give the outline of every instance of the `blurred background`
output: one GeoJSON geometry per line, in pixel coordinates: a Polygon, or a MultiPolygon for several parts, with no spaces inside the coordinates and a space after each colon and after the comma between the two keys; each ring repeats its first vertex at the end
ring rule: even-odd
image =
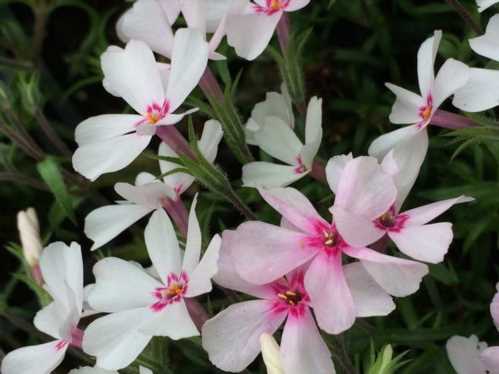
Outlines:
{"type": "MultiPolygon", "coordinates": [[[[115,21],[131,3],[120,0],[0,0],[0,347],[4,353],[21,345],[40,343],[40,337],[28,326],[39,306],[23,265],[15,255],[20,251],[15,217],[19,210],[34,206],[39,216],[44,241],[78,241],[87,250],[91,243],[83,234],[84,217],[91,211],[116,199],[112,186],[119,181],[131,182],[139,171],[149,171],[159,176],[158,162],[151,157],[157,150],[157,142],[129,167],[90,183],[72,170],[71,155],[75,147],[73,132],[78,123],[92,115],[128,112],[123,101],[108,94],[102,87],[99,55],[111,44],[121,45],[115,33],[115,21]],[[55,147],[46,128],[52,128],[64,142],[55,147]]],[[[466,335],[475,334],[491,343],[499,343],[499,336],[492,323],[488,310],[498,277],[499,183],[499,136],[451,135],[446,130],[431,128],[431,147],[421,174],[405,207],[411,207],[465,193],[478,199],[477,203],[455,207],[444,217],[454,223],[455,238],[445,263],[433,267],[417,295],[397,301],[397,309],[388,318],[359,320],[349,333],[329,339],[339,372],[350,373],[352,367],[360,368],[372,352],[389,343],[409,361],[396,373],[452,373],[444,348],[446,340],[454,334],[466,335]],[[347,351],[351,362],[344,357],[347,351]]],[[[341,153],[365,154],[370,143],[377,136],[393,129],[387,118],[394,99],[383,84],[390,81],[417,92],[416,54],[420,44],[437,29],[445,31],[437,64],[450,56],[474,66],[494,66],[470,51],[467,39],[478,34],[457,13],[452,1],[436,0],[313,0],[311,5],[291,15],[292,31],[300,36],[311,30],[302,53],[307,98],[317,96],[324,98],[324,139],[320,154],[324,160],[341,153]]],[[[237,58],[231,49],[224,45],[220,49],[228,58],[227,62],[210,63],[220,78],[242,74],[234,100],[243,119],[247,119],[254,105],[263,100],[267,91],[279,91],[281,81],[276,63],[268,52],[251,64],[237,58]]],[[[112,254],[123,258],[145,261],[142,221],[97,254],[84,250],[87,282],[91,281],[91,266],[102,256],[112,254]]],[[[216,373],[195,338],[171,345],[169,366],[174,373],[216,373]]],[[[203,192],[198,210],[205,232],[213,234],[244,221],[228,204],[208,192],[203,192]]],[[[263,204],[254,191],[240,188],[241,167],[223,144],[217,162],[263,221],[278,222],[278,215],[263,204]]],[[[309,179],[304,179],[295,186],[308,195],[326,217],[333,198],[329,188],[309,179]]],[[[475,2],[462,0],[462,5],[471,13],[477,28],[483,31],[494,8],[478,16],[475,2]]],[[[217,292],[204,300],[215,313],[227,303],[222,293],[217,292]]],[[[85,362],[73,354],[58,373],[85,362]]],[[[201,129],[206,117],[196,114],[193,118],[197,130],[201,129]]],[[[264,373],[257,362],[247,373],[264,373]]],[[[186,122],[177,127],[186,134],[186,122]]]]}

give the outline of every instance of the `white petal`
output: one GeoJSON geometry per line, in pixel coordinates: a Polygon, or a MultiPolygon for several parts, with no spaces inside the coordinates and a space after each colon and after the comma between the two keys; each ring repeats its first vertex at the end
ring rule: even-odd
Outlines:
{"type": "Polygon", "coordinates": [[[495,4],[499,2],[498,0],[476,0],[480,12],[482,12],[484,11],[495,4]]]}
{"type": "Polygon", "coordinates": [[[67,374],[119,374],[118,372],[114,371],[110,371],[96,367],[80,367],[82,368],[72,370],[67,374]]]}
{"type": "Polygon", "coordinates": [[[135,182],[135,186],[141,186],[157,182],[157,181],[156,177],[152,174],[147,172],[140,172],[136,177],[135,182]]]}
{"type": "Polygon", "coordinates": [[[309,103],[307,111],[305,129],[305,134],[306,156],[302,152],[304,164],[309,168],[311,168],[313,161],[319,150],[322,140],[323,133],[322,124],[322,99],[313,96],[309,103]]]}
{"type": "Polygon", "coordinates": [[[470,78],[467,84],[456,92],[453,101],[453,105],[462,110],[468,112],[480,112],[499,106],[499,71],[486,69],[470,68],[470,78]]]}
{"type": "Polygon", "coordinates": [[[84,230],[87,237],[93,241],[94,243],[91,249],[95,250],[106,244],[153,210],[153,208],[134,204],[120,204],[101,207],[91,212],[85,219],[85,226],[84,230]]]}
{"type": "Polygon", "coordinates": [[[243,166],[242,177],[243,185],[247,187],[262,187],[266,188],[285,187],[293,183],[308,174],[308,172],[301,173],[297,173],[295,166],[280,165],[268,162],[252,162],[243,166]]]}
{"type": "Polygon", "coordinates": [[[202,294],[209,293],[212,289],[212,284],[211,279],[218,273],[218,267],[219,253],[221,246],[221,239],[219,235],[215,235],[211,241],[203,257],[200,262],[194,270],[194,271],[189,274],[189,286],[185,297],[195,297],[202,294]]]}
{"type": "Polygon", "coordinates": [[[206,23],[207,4],[208,0],[183,0],[181,4],[181,10],[184,17],[189,28],[194,28],[199,30],[204,33],[206,33],[207,24],[206,23]]]}
{"type": "Polygon", "coordinates": [[[273,157],[291,165],[296,165],[298,157],[302,149],[303,145],[294,132],[289,126],[280,119],[276,117],[266,117],[265,122],[260,131],[256,132],[254,136],[255,141],[262,150],[273,157]]]}
{"type": "Polygon", "coordinates": [[[356,262],[344,266],[344,273],[353,298],[357,317],[385,316],[391,313],[395,308],[395,304],[392,299],[392,297],[381,288],[374,280],[364,268],[360,262],[356,262]]]}
{"type": "Polygon", "coordinates": [[[488,24],[484,35],[474,38],[470,39],[469,41],[471,48],[478,54],[487,57],[496,61],[499,61],[499,15],[495,15],[490,19],[488,24]]]}
{"type": "Polygon", "coordinates": [[[153,374],[153,372],[151,370],[141,366],[139,368],[139,374],[153,374]]]}
{"type": "Polygon", "coordinates": [[[381,162],[384,157],[393,149],[398,145],[406,141],[411,141],[412,137],[421,131],[426,131],[425,129],[421,129],[416,125],[411,126],[407,126],[385,134],[375,139],[371,144],[367,153],[372,156],[377,158],[381,162]]]}
{"type": "MultiPolygon", "coordinates": [[[[195,178],[188,174],[184,173],[175,173],[163,177],[163,182],[167,185],[180,195],[188,189],[191,185],[194,182],[195,178]]],[[[159,162],[161,173],[164,174],[179,168],[179,165],[170,161],[160,160],[159,162]]],[[[160,145],[158,155],[160,156],[175,157],[179,157],[166,143],[162,142],[160,145]]]]}
{"type": "Polygon", "coordinates": [[[278,12],[271,16],[256,14],[249,14],[239,15],[235,14],[228,17],[227,22],[227,40],[229,45],[235,48],[237,55],[248,60],[253,60],[259,56],[265,49],[268,45],[273,35],[279,21],[283,12],[278,12]]]}
{"type": "Polygon", "coordinates": [[[442,32],[439,30],[434,32],[434,36],[427,39],[420,47],[417,58],[418,64],[418,78],[421,95],[426,98],[430,93],[434,79],[434,66],[440,43],[442,36],[442,32]]]}
{"type": "Polygon", "coordinates": [[[142,267],[136,264],[116,258],[109,257],[99,261],[94,267],[93,271],[96,281],[95,285],[90,290],[88,296],[88,303],[95,311],[104,312],[119,312],[147,306],[153,304],[155,299],[152,294],[156,288],[162,285],[147,273],[142,267]]]}
{"type": "Polygon", "coordinates": [[[82,146],[77,149],[72,158],[73,168],[79,173],[92,181],[94,181],[103,174],[117,171],[123,169],[135,160],[147,146],[151,140],[151,136],[141,136],[133,133],[127,135],[121,136],[82,146]]]}
{"type": "Polygon", "coordinates": [[[457,204],[465,203],[474,201],[474,199],[470,197],[462,195],[456,198],[447,199],[423,206],[403,212],[410,217],[406,222],[407,225],[420,225],[425,224],[431,221],[435,218],[442,214],[453,206],[457,204]]]}
{"type": "Polygon", "coordinates": [[[326,175],[328,183],[332,191],[336,194],[338,185],[340,180],[341,180],[341,176],[345,167],[347,163],[353,159],[352,152],[347,155],[341,155],[332,157],[328,162],[326,168],[326,175]]]}
{"type": "Polygon", "coordinates": [[[319,333],[312,316],[309,310],[306,310],[304,315],[296,318],[290,316],[284,328],[281,343],[281,354],[284,370],[286,374],[301,374],[305,373],[324,374],[334,374],[335,370],[329,349],[319,333]]]}
{"type": "Polygon", "coordinates": [[[142,185],[133,185],[126,183],[116,183],[114,188],[116,193],[122,197],[128,202],[132,203],[153,209],[158,209],[162,207],[162,200],[166,198],[175,196],[173,190],[156,179],[153,183],[149,183],[142,185]]]}
{"type": "Polygon", "coordinates": [[[480,359],[479,341],[475,335],[468,338],[458,336],[454,336],[448,340],[446,344],[447,353],[450,361],[457,374],[486,374],[485,368],[480,359]]]}
{"type": "Polygon", "coordinates": [[[214,120],[210,120],[205,122],[201,138],[198,143],[199,149],[203,155],[209,162],[214,163],[218,150],[219,145],[223,137],[223,133],[222,128],[220,122],[214,120]]]}
{"type": "Polygon", "coordinates": [[[181,11],[180,6],[179,0],[158,0],[159,3],[163,10],[166,14],[168,18],[170,26],[174,24],[181,11]]]}
{"type": "Polygon", "coordinates": [[[147,250],[153,265],[164,283],[168,275],[173,272],[178,275],[181,268],[180,251],[174,227],[169,217],[163,209],[159,209],[154,212],[147,225],[144,233],[147,250]]]}
{"type": "Polygon", "coordinates": [[[148,335],[155,336],[165,336],[171,339],[176,340],[200,335],[196,327],[190,316],[186,306],[183,300],[180,301],[170,304],[163,309],[162,311],[154,313],[151,319],[146,322],[141,326],[140,331],[148,335]]]}
{"type": "Polygon", "coordinates": [[[198,84],[206,68],[208,59],[208,45],[204,39],[203,33],[198,30],[192,29],[180,29],[176,32],[171,64],[171,70],[169,84],[167,90],[167,97],[170,103],[170,111],[172,112],[180,106],[198,84]]]}
{"type": "Polygon", "coordinates": [[[135,131],[136,125],[138,123],[144,118],[138,115],[110,114],[108,115],[102,115],[89,118],[78,125],[75,131],[75,140],[79,146],[94,143],[113,138],[135,131]]]}
{"type": "Polygon", "coordinates": [[[154,51],[166,57],[170,57],[173,45],[173,33],[167,16],[164,12],[159,2],[155,0],[139,0],[134,3],[131,9],[124,14],[120,22],[120,32],[129,40],[133,39],[143,41],[154,51]]]}
{"type": "Polygon", "coordinates": [[[482,362],[486,369],[487,369],[486,374],[498,374],[499,372],[499,346],[494,346],[496,347],[490,347],[486,349],[481,353],[480,357],[482,362]]]}
{"type": "Polygon", "coordinates": [[[213,364],[224,371],[235,372],[243,371],[256,358],[260,352],[260,345],[259,341],[260,337],[263,333],[273,334],[285,319],[286,315],[281,313],[275,315],[272,311],[272,302],[261,300],[254,300],[231,305],[213,318],[207,321],[202,328],[202,344],[204,349],[208,352],[210,360],[213,364]]]}
{"type": "Polygon", "coordinates": [[[13,351],[6,355],[2,361],[1,370],[2,374],[50,374],[63,361],[67,346],[62,349],[57,349],[57,345],[59,341],[52,342],[39,345],[24,347],[13,351]]]}
{"type": "Polygon", "coordinates": [[[267,92],[265,101],[256,104],[250,118],[260,126],[264,125],[265,119],[267,117],[277,117],[286,123],[290,128],[294,128],[294,118],[291,100],[288,95],[275,92],[267,92]]]}
{"type": "Polygon", "coordinates": [[[138,328],[151,316],[151,312],[147,308],[143,308],[111,314],[100,318],[91,323],[86,329],[83,339],[83,351],[97,358],[97,366],[109,370],[116,370],[124,368],[131,364],[140,354],[151,340],[151,336],[145,335],[139,332],[138,328]]]}
{"type": "Polygon", "coordinates": [[[188,273],[192,272],[198,264],[200,259],[202,243],[201,228],[196,214],[196,210],[198,195],[196,194],[191,204],[188,221],[188,230],[183,261],[182,269],[188,273]]]}
{"type": "Polygon", "coordinates": [[[71,320],[71,314],[69,310],[63,306],[60,302],[54,301],[39,311],[35,316],[33,323],[37,329],[57,339],[65,339],[73,326],[74,321],[71,320]]]}
{"type": "Polygon", "coordinates": [[[389,83],[385,84],[396,96],[396,100],[392,107],[392,109],[389,118],[390,122],[396,124],[413,124],[419,122],[421,119],[419,112],[420,107],[425,104],[425,100],[420,96],[405,89],[389,83]]]}
{"type": "Polygon", "coordinates": [[[165,99],[161,76],[153,54],[151,50],[144,42],[133,40],[127,44],[126,49],[121,49],[114,47],[109,47],[107,51],[101,56],[101,66],[104,73],[104,86],[110,93],[121,97],[138,113],[143,115],[146,114],[148,105],[155,103],[162,105],[165,99]]]}
{"type": "Polygon", "coordinates": [[[452,59],[448,59],[441,68],[438,73],[434,83],[434,87],[432,92],[433,96],[433,110],[439,107],[445,100],[456,92],[461,88],[465,86],[468,81],[470,76],[469,67],[462,62],[452,59]]]}

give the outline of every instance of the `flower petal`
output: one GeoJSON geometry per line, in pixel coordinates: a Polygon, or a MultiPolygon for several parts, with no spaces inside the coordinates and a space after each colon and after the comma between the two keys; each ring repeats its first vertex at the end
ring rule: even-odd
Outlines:
{"type": "Polygon", "coordinates": [[[375,251],[365,248],[349,248],[344,251],[349,256],[359,259],[366,270],[381,287],[391,295],[399,297],[405,297],[417,291],[421,282],[423,277],[429,272],[428,266],[417,262],[398,258],[381,254],[375,251]]]}
{"type": "Polygon", "coordinates": [[[467,112],[481,112],[495,107],[499,105],[499,71],[486,69],[470,68],[470,78],[465,86],[460,88],[455,94],[452,102],[455,107],[467,112]]]}
{"type": "Polygon", "coordinates": [[[181,263],[180,250],[174,227],[169,217],[163,209],[159,209],[154,212],[146,226],[144,235],[148,253],[154,267],[159,275],[162,282],[166,282],[167,276],[172,272],[178,275],[181,269],[181,263]]]}
{"type": "MultiPolygon", "coordinates": [[[[265,117],[276,117],[280,119],[291,128],[294,128],[294,120],[295,122],[291,101],[289,97],[285,92],[281,93],[273,92],[267,92],[265,101],[256,104],[252,112],[250,121],[252,121],[256,123],[258,127],[265,125],[265,117]]],[[[254,140],[253,142],[248,139],[248,144],[257,145],[254,140]]],[[[248,128],[248,123],[245,127],[248,128]]]]}
{"type": "Polygon", "coordinates": [[[482,363],[487,370],[483,373],[490,373],[492,374],[499,373],[499,347],[495,346],[497,347],[491,347],[486,349],[482,352],[480,356],[482,363]]]}
{"type": "Polygon", "coordinates": [[[286,313],[277,313],[272,310],[272,302],[264,300],[255,300],[232,305],[205,323],[202,329],[202,346],[208,352],[210,361],[221,370],[233,372],[239,372],[245,369],[260,353],[260,336],[264,333],[273,334],[279,327],[286,317],[286,313]]]}
{"type": "Polygon", "coordinates": [[[166,14],[168,18],[170,26],[174,24],[179,15],[181,10],[179,0],[158,0],[159,3],[163,10],[166,14]]]}
{"type": "Polygon", "coordinates": [[[281,355],[285,374],[301,374],[305,373],[324,374],[334,374],[335,370],[330,351],[321,336],[316,326],[310,311],[306,310],[304,315],[298,318],[290,316],[284,328],[281,343],[281,355]]]}
{"type": "Polygon", "coordinates": [[[202,135],[198,143],[199,149],[203,155],[209,162],[213,163],[217,155],[219,146],[224,134],[220,122],[214,120],[210,120],[205,122],[202,135]]]}
{"type": "Polygon", "coordinates": [[[481,361],[480,357],[479,342],[477,336],[472,336],[468,338],[459,336],[454,336],[447,341],[446,346],[447,353],[450,361],[457,374],[485,374],[486,372],[485,367],[481,361]]]}
{"type": "Polygon", "coordinates": [[[37,312],[33,322],[34,326],[39,330],[57,339],[63,339],[67,337],[68,333],[73,326],[74,321],[71,320],[71,311],[66,308],[58,301],[54,301],[37,312]]]}
{"type": "Polygon", "coordinates": [[[55,341],[44,344],[20,348],[13,351],[6,355],[2,361],[1,368],[1,372],[4,374],[50,374],[63,360],[67,349],[67,345],[62,349],[57,348],[60,341],[55,341]]]}
{"type": "Polygon", "coordinates": [[[498,0],[476,0],[477,4],[479,8],[479,12],[483,12],[484,11],[495,4],[499,2],[498,0]]]}
{"type": "Polygon", "coordinates": [[[379,240],[385,235],[385,231],[380,229],[374,224],[372,220],[356,214],[353,214],[340,207],[333,206],[332,210],[335,225],[343,239],[349,244],[353,246],[367,246],[379,240]]]}
{"type": "Polygon", "coordinates": [[[494,296],[490,306],[490,312],[493,319],[495,325],[498,330],[499,330],[499,283],[495,286],[498,291],[494,296]]]}
{"type": "Polygon", "coordinates": [[[184,301],[180,299],[180,301],[169,304],[161,311],[156,313],[140,327],[140,331],[145,334],[153,336],[163,336],[168,337],[173,340],[177,340],[200,335],[188,311],[184,301]]]}
{"type": "Polygon", "coordinates": [[[487,26],[485,34],[483,35],[469,40],[470,46],[476,53],[480,55],[491,59],[499,62],[499,15],[496,14],[495,16],[491,17],[487,26]]]}
{"type": "Polygon", "coordinates": [[[196,213],[197,199],[199,195],[196,194],[191,204],[188,220],[188,230],[183,261],[182,268],[189,273],[195,269],[199,262],[201,253],[202,241],[201,229],[199,223],[196,213]]]}
{"type": "Polygon", "coordinates": [[[137,123],[138,123],[142,120],[142,116],[137,115],[113,114],[107,114],[88,118],[88,119],[80,123],[75,130],[75,140],[79,146],[90,144],[117,137],[134,131],[137,123]]]}
{"type": "Polygon", "coordinates": [[[339,334],[348,329],[354,324],[356,314],[353,299],[344,275],[341,260],[341,254],[336,256],[328,256],[320,253],[312,262],[305,275],[305,287],[310,297],[317,321],[321,329],[331,334],[339,334]]]}
{"type": "Polygon", "coordinates": [[[105,206],[97,209],[88,214],[85,219],[85,227],[84,229],[86,236],[94,242],[91,250],[95,250],[106,244],[153,210],[153,208],[145,206],[133,204],[120,204],[105,206]]]}
{"type": "Polygon", "coordinates": [[[305,148],[302,152],[303,163],[310,169],[314,160],[319,150],[322,140],[323,135],[322,122],[322,99],[314,97],[310,101],[307,110],[305,129],[305,148]]]}
{"type": "Polygon", "coordinates": [[[442,214],[453,206],[457,204],[465,203],[474,201],[474,198],[469,197],[462,195],[456,198],[453,198],[440,201],[413,209],[402,213],[410,217],[406,222],[406,225],[423,225],[431,221],[435,218],[442,214]]]}
{"type": "Polygon", "coordinates": [[[440,106],[446,99],[455,93],[461,88],[465,86],[470,77],[469,67],[462,62],[452,59],[448,59],[440,69],[435,80],[434,87],[432,92],[433,96],[433,108],[434,110],[440,106]]]}
{"type": "Polygon", "coordinates": [[[154,303],[153,291],[161,285],[158,281],[149,275],[142,267],[137,264],[122,260],[118,258],[109,257],[99,261],[94,267],[93,271],[96,281],[95,285],[90,289],[87,300],[92,309],[99,312],[119,312],[137,308],[145,307],[154,303]]]}
{"type": "Polygon", "coordinates": [[[330,187],[334,194],[338,193],[337,192],[338,185],[341,179],[341,176],[345,167],[349,161],[353,160],[353,156],[351,152],[347,155],[341,155],[332,157],[328,162],[326,168],[326,175],[328,183],[330,187]]]}
{"type": "Polygon", "coordinates": [[[76,151],[73,155],[72,161],[74,169],[89,180],[94,181],[103,174],[117,171],[123,169],[135,160],[150,143],[151,136],[141,136],[134,133],[120,136],[81,146],[76,151]]]}
{"type": "MultiPolygon", "coordinates": [[[[186,173],[175,173],[162,177],[165,184],[178,194],[180,195],[184,192],[191,186],[195,179],[195,178],[190,175],[186,173]]],[[[169,147],[166,143],[162,142],[159,147],[158,156],[163,157],[178,157],[174,150],[169,147]]],[[[179,168],[179,165],[173,162],[161,160],[159,162],[161,173],[164,174],[179,168]]]]}
{"type": "Polygon", "coordinates": [[[396,124],[411,124],[418,123],[421,119],[419,113],[419,108],[425,104],[425,100],[420,96],[405,89],[389,83],[385,84],[396,96],[396,100],[392,107],[392,109],[389,118],[390,122],[396,124]]]}
{"type": "Polygon", "coordinates": [[[407,126],[380,136],[373,141],[370,146],[368,152],[369,155],[375,157],[380,161],[393,149],[398,145],[404,144],[405,141],[411,141],[413,137],[420,132],[426,131],[426,129],[422,129],[415,125],[407,126]]]}
{"type": "Polygon", "coordinates": [[[251,187],[260,188],[258,187],[269,188],[284,187],[293,183],[308,174],[308,172],[300,173],[296,173],[296,166],[290,166],[258,161],[249,163],[243,166],[242,173],[242,179],[244,187],[251,187]]]}
{"type": "Polygon", "coordinates": [[[434,83],[434,66],[440,43],[442,36],[442,32],[439,30],[434,32],[434,35],[426,40],[420,47],[418,53],[417,60],[419,88],[422,96],[426,97],[429,95],[434,83]]]}

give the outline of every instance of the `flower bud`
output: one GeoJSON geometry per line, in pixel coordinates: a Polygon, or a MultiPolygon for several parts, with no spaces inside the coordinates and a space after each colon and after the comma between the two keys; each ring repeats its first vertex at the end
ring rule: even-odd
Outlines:
{"type": "Polygon", "coordinates": [[[17,219],[17,223],[24,257],[26,261],[32,268],[37,266],[43,246],[41,241],[39,224],[36,212],[33,208],[28,208],[27,210],[18,212],[17,219]]]}
{"type": "Polygon", "coordinates": [[[263,334],[260,336],[260,340],[261,346],[263,359],[267,369],[267,374],[284,374],[284,369],[283,371],[280,353],[280,348],[275,339],[271,335],[267,334],[263,334]]]}

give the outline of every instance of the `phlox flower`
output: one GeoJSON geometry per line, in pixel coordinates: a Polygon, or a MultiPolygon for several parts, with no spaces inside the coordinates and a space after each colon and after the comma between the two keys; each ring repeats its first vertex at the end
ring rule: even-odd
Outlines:
{"type": "MultiPolygon", "coordinates": [[[[336,196],[335,203],[331,210],[338,230],[344,239],[351,244],[357,246],[367,246],[374,243],[386,235],[395,243],[401,252],[414,259],[431,263],[441,263],[453,239],[452,224],[447,222],[429,224],[429,222],[449,209],[456,204],[472,201],[470,197],[462,196],[437,202],[403,212],[400,212],[400,208],[403,203],[408,191],[412,185],[408,186],[403,179],[396,178],[399,168],[392,152],[383,160],[383,166],[388,173],[393,172],[395,185],[404,195],[402,199],[397,198],[393,205],[380,214],[376,207],[359,200],[355,190],[341,182],[342,178],[351,178],[344,175],[344,168],[351,156],[342,156],[331,159],[326,169],[326,173],[332,189],[336,196]]],[[[407,175],[407,170],[402,171],[407,175]]]]}
{"type": "Polygon", "coordinates": [[[34,324],[37,329],[57,340],[44,344],[20,348],[7,354],[2,361],[1,370],[2,374],[50,374],[63,360],[69,345],[81,347],[82,336],[83,332],[77,327],[82,316],[83,302],[83,266],[80,246],[74,242],[69,246],[61,242],[51,244],[43,250],[40,259],[40,268],[45,283],[44,287],[53,299],[51,303],[39,311],[34,318],[34,324]]]}
{"type": "Polygon", "coordinates": [[[268,45],[281,18],[285,12],[291,12],[299,10],[310,4],[310,0],[255,0],[251,2],[248,0],[236,0],[237,5],[233,9],[232,13],[227,18],[226,28],[228,44],[235,48],[237,55],[248,60],[253,60],[259,56],[265,49],[268,45]]]}
{"type": "Polygon", "coordinates": [[[306,175],[311,171],[314,160],[318,152],[322,139],[322,99],[312,98],[308,106],[305,128],[305,144],[303,144],[294,131],[294,118],[290,100],[286,94],[268,93],[265,101],[256,105],[248,122],[245,127],[247,143],[258,147],[271,156],[283,162],[288,165],[277,164],[269,162],[252,162],[244,165],[242,178],[244,186],[253,187],[281,187],[286,186],[298,180],[306,175]]]}
{"type": "MultiPolygon", "coordinates": [[[[283,227],[252,221],[241,224],[236,231],[238,238],[231,249],[236,269],[242,278],[249,282],[260,285],[275,281],[299,266],[311,263],[305,274],[304,283],[310,298],[320,328],[329,333],[337,334],[351,327],[355,320],[356,315],[353,297],[345,277],[343,263],[344,257],[358,259],[373,279],[389,294],[397,296],[406,296],[416,291],[423,276],[429,271],[426,265],[381,254],[365,247],[356,247],[345,241],[338,231],[334,221],[329,222],[322,218],[303,194],[293,188],[278,188],[269,190],[259,189],[260,193],[267,202],[283,216],[283,227]]],[[[368,205],[373,218],[381,215],[392,206],[396,197],[396,189],[390,176],[384,172],[374,158],[362,157],[348,162],[340,182],[340,189],[348,189],[357,196],[358,203],[368,205]]],[[[367,312],[362,316],[385,315],[375,308],[371,314],[367,312]]],[[[387,305],[384,311],[387,315],[391,310],[387,305]]]]}
{"type": "Polygon", "coordinates": [[[272,335],[265,333],[260,336],[260,340],[262,355],[263,360],[267,369],[267,374],[284,374],[281,357],[280,351],[280,347],[272,335]]]}
{"type": "Polygon", "coordinates": [[[184,255],[182,256],[173,226],[167,214],[162,210],[155,211],[145,231],[145,240],[148,253],[151,259],[156,278],[138,264],[111,257],[99,261],[93,268],[96,282],[88,292],[88,303],[95,311],[111,313],[92,322],[86,330],[83,342],[83,350],[97,358],[97,366],[110,370],[116,370],[126,367],[134,361],[154,336],[167,336],[174,340],[200,335],[188,312],[186,305],[187,300],[211,291],[212,287],[211,279],[217,271],[218,255],[221,241],[218,235],[214,236],[201,260],[201,232],[195,211],[196,199],[194,199],[189,216],[189,228],[184,255]]]}
{"type": "Polygon", "coordinates": [[[181,11],[189,28],[196,29],[205,34],[213,34],[209,42],[210,59],[217,60],[226,58],[216,52],[225,34],[225,20],[233,0],[137,0],[132,7],[124,13],[117,23],[117,33],[121,40],[125,43],[133,39],[142,41],[149,45],[153,51],[163,56],[170,58],[172,54],[174,39],[172,27],[181,11]]]}
{"type": "MultiPolygon", "coordinates": [[[[169,201],[179,201],[181,194],[189,188],[195,179],[186,173],[178,173],[167,175],[162,180],[156,179],[152,174],[142,172],[138,175],[134,185],[126,183],[116,183],[115,188],[116,193],[124,199],[116,204],[100,207],[88,214],[85,220],[85,233],[94,243],[91,250],[99,248],[117,236],[133,224],[153,211],[162,210],[169,201]]],[[[212,163],[217,154],[219,144],[223,135],[220,124],[216,121],[208,121],[205,125],[201,138],[198,143],[199,151],[212,163]]],[[[177,168],[176,164],[167,161],[159,160],[161,173],[165,174],[177,168]]],[[[176,153],[167,145],[162,143],[159,148],[158,156],[166,156],[177,157],[176,153]]]]}
{"type": "Polygon", "coordinates": [[[479,10],[479,12],[482,12],[499,2],[498,0],[476,0],[479,10]]]}
{"type": "MultiPolygon", "coordinates": [[[[80,367],[82,368],[72,370],[67,374],[120,374],[116,371],[111,371],[103,369],[96,367],[80,367]]],[[[139,374],[153,374],[152,371],[148,369],[141,366],[140,368],[139,366],[139,374]]]]}
{"type": "MultiPolygon", "coordinates": [[[[466,85],[456,92],[453,101],[453,105],[464,111],[471,112],[477,112],[484,111],[499,106],[499,70],[476,68],[470,68],[470,79],[466,85]]],[[[499,15],[495,15],[489,21],[484,35],[469,40],[470,47],[478,54],[493,60],[499,63],[499,15]]]]}
{"type": "Polygon", "coordinates": [[[171,67],[166,69],[156,63],[153,53],[147,45],[140,41],[131,40],[124,49],[114,46],[109,47],[100,59],[104,75],[103,84],[107,91],[116,96],[123,98],[138,114],[101,115],[87,119],[78,125],[75,134],[75,139],[79,146],[73,156],[73,168],[91,181],[103,174],[120,170],[130,164],[149,144],[158,127],[176,124],[192,111],[179,114],[174,113],[182,104],[198,83],[207,65],[208,47],[201,32],[193,29],[181,29],[176,32],[172,56],[171,67]]]}
{"type": "Polygon", "coordinates": [[[411,124],[411,125],[380,136],[370,145],[369,154],[378,157],[382,157],[395,147],[404,147],[414,143],[418,144],[420,148],[418,152],[426,154],[428,146],[427,133],[427,127],[431,122],[437,111],[443,102],[466,84],[469,78],[469,69],[465,64],[453,59],[447,59],[435,77],[434,66],[442,35],[442,31],[435,31],[434,35],[425,41],[419,49],[417,59],[417,66],[420,95],[387,82],[386,86],[397,96],[389,118],[393,124],[411,124]]]}

